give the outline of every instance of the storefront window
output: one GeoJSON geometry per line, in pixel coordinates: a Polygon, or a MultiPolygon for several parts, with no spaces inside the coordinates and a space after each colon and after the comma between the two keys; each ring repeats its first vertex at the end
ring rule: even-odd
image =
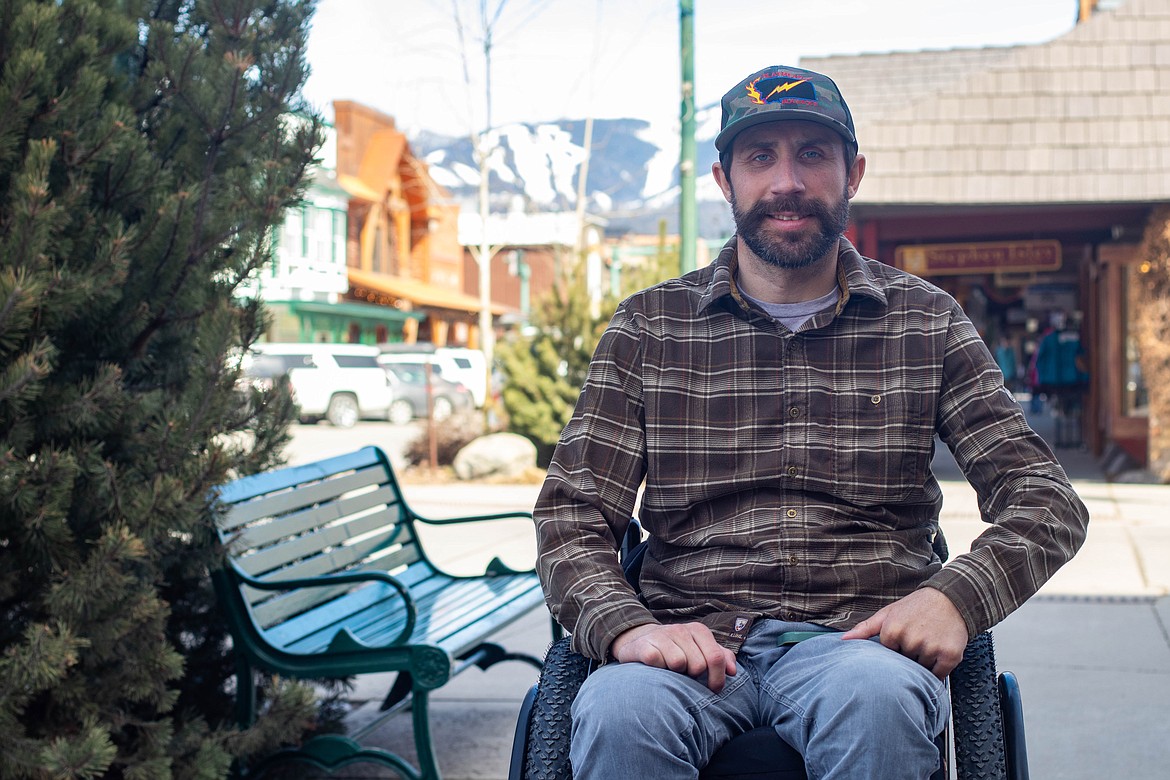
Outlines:
{"type": "Polygon", "coordinates": [[[1148,392],[1141,368],[1139,346],[1135,330],[1135,315],[1140,309],[1136,304],[1132,276],[1136,271],[1133,266],[1126,266],[1121,270],[1124,288],[1122,299],[1124,309],[1122,315],[1122,325],[1124,329],[1123,383],[1122,392],[1122,415],[1129,417],[1149,417],[1149,403],[1148,392]]]}

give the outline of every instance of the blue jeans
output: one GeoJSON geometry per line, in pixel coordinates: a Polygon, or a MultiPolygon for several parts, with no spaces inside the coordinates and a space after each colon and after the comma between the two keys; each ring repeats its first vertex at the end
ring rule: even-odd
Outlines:
{"type": "Polygon", "coordinates": [[[810,624],[764,620],[756,622],[737,657],[737,673],[718,695],[707,689],[704,679],[634,663],[604,665],[586,679],[572,707],[573,727],[570,756],[576,780],[696,778],[716,750],[735,735],[761,725],[774,725],[779,735],[803,755],[810,780],[928,778],[940,763],[934,739],[944,729],[949,713],[949,698],[943,682],[915,662],[871,640],[842,640],[839,633],[824,634],[787,647],[777,647],[777,638],[784,632],[815,630],[810,624]]]}

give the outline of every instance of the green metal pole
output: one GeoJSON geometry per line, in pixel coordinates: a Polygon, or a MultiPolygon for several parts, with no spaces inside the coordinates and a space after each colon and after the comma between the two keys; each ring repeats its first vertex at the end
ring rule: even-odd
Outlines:
{"type": "Polygon", "coordinates": [[[696,223],[695,178],[696,169],[694,79],[694,0],[680,0],[681,56],[682,75],[681,86],[681,126],[679,234],[680,240],[680,269],[683,274],[696,269],[696,244],[697,236],[696,223]]]}
{"type": "Polygon", "coordinates": [[[520,259],[517,264],[520,283],[520,307],[522,315],[527,319],[531,313],[530,286],[531,269],[528,263],[524,259],[520,259]]]}

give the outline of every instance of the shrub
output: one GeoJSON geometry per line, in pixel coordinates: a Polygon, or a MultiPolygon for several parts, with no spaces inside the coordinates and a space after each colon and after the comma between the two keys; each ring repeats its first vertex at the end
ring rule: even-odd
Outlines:
{"type": "MultiPolygon", "coordinates": [[[[457,453],[470,442],[484,434],[485,428],[482,414],[475,411],[461,411],[433,424],[435,442],[436,466],[448,466],[452,464],[457,453]]],[[[405,452],[405,458],[410,465],[419,466],[429,465],[431,461],[431,439],[429,427],[424,427],[419,435],[410,441],[405,452]]]]}

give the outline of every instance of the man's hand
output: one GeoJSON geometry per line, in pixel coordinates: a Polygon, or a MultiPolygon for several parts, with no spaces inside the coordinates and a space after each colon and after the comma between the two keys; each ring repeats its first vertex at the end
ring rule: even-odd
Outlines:
{"type": "Polygon", "coordinates": [[[919,663],[941,679],[946,677],[961,661],[968,639],[968,632],[963,618],[948,597],[934,588],[925,587],[885,607],[844,634],[843,639],[868,639],[877,635],[883,645],[919,663]]]}
{"type": "Polygon", "coordinates": [[[647,624],[628,629],[617,637],[611,645],[611,655],[621,663],[637,663],[667,669],[696,678],[706,671],[708,688],[717,693],[723,689],[726,675],[736,674],[735,654],[717,643],[710,629],[698,622],[671,625],[647,624]]]}

